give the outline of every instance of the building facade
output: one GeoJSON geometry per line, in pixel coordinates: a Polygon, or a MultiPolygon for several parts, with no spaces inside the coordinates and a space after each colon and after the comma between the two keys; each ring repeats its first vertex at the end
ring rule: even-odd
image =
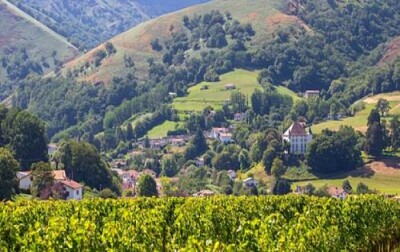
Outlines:
{"type": "Polygon", "coordinates": [[[282,135],[283,140],[290,144],[289,154],[300,155],[302,155],[306,153],[308,144],[312,141],[313,137],[311,133],[305,129],[305,128],[301,123],[297,122],[292,124],[286,132],[282,135]]]}

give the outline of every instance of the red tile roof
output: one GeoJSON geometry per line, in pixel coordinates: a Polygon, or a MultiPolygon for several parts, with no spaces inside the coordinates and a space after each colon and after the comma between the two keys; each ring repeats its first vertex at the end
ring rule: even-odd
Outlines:
{"type": "Polygon", "coordinates": [[[64,180],[59,182],[63,184],[63,185],[73,189],[78,189],[83,188],[83,185],[79,184],[79,183],[72,180],[64,180]]]}
{"type": "Polygon", "coordinates": [[[307,134],[307,133],[304,127],[298,122],[296,122],[291,125],[291,126],[285,133],[285,135],[298,136],[306,136],[307,134]]]}

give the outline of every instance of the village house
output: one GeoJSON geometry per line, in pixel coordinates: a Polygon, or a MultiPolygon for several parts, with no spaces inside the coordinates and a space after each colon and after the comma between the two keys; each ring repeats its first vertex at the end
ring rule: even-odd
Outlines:
{"type": "MultiPolygon", "coordinates": [[[[80,184],[72,180],[68,179],[66,175],[65,170],[53,170],[52,173],[56,184],[58,183],[62,184],[64,188],[68,193],[67,195],[68,195],[67,199],[73,199],[78,200],[82,199],[83,189],[83,185],[80,184]]],[[[25,171],[27,172],[18,172],[17,175],[18,182],[18,186],[20,190],[30,190],[32,186],[33,179],[32,175],[30,171],[25,171]]]]}
{"type": "Polygon", "coordinates": [[[233,181],[236,179],[237,175],[235,171],[233,170],[228,170],[227,172],[230,179],[233,181]]]}
{"type": "Polygon", "coordinates": [[[48,148],[48,155],[51,156],[58,150],[58,148],[57,144],[52,143],[47,146],[48,148]]]}
{"type": "Polygon", "coordinates": [[[258,182],[251,177],[248,178],[244,180],[243,181],[243,185],[247,187],[247,188],[256,187],[258,186],[258,182]]]}
{"type": "Polygon", "coordinates": [[[172,100],[173,99],[177,97],[177,93],[173,92],[169,92],[169,96],[172,100]]]}
{"type": "Polygon", "coordinates": [[[305,98],[310,99],[308,98],[319,97],[320,95],[320,91],[318,90],[307,90],[304,95],[305,98]]]}
{"type": "Polygon", "coordinates": [[[202,190],[197,193],[193,194],[194,197],[207,197],[215,195],[215,193],[213,191],[209,190],[202,190]]]}
{"type": "Polygon", "coordinates": [[[67,179],[59,182],[60,183],[63,185],[67,193],[67,200],[82,200],[83,196],[83,185],[80,184],[72,180],[67,179]]]}
{"type": "Polygon", "coordinates": [[[197,167],[201,167],[204,166],[205,162],[204,164],[204,158],[202,157],[198,157],[200,158],[196,158],[195,162],[197,167]]]}
{"type": "Polygon", "coordinates": [[[308,144],[312,141],[313,137],[309,130],[307,131],[303,125],[304,124],[302,124],[298,122],[294,122],[289,128],[282,136],[283,141],[285,141],[290,144],[290,154],[298,155],[302,155],[306,153],[307,148],[308,144]]]}
{"type": "Polygon", "coordinates": [[[225,144],[230,143],[233,141],[232,138],[232,134],[230,133],[221,133],[219,137],[219,140],[225,144]]]}
{"type": "Polygon", "coordinates": [[[111,169],[115,172],[116,172],[122,181],[122,188],[125,190],[130,190],[130,189],[134,191],[136,187],[136,184],[138,180],[139,176],[139,172],[135,170],[129,170],[115,169],[111,169]]]}
{"type": "Polygon", "coordinates": [[[234,121],[236,121],[241,122],[245,120],[245,113],[235,113],[234,116],[234,121]]]}
{"type": "Polygon", "coordinates": [[[220,134],[225,133],[229,133],[229,130],[226,128],[212,128],[212,130],[210,136],[210,137],[215,139],[219,139],[220,135],[220,134]]]}
{"type": "Polygon", "coordinates": [[[173,138],[172,140],[171,138],[171,142],[172,146],[178,147],[182,147],[186,145],[186,143],[184,139],[177,138],[173,138]]]}
{"type": "Polygon", "coordinates": [[[341,188],[335,187],[329,187],[328,190],[329,195],[334,198],[345,200],[346,199],[348,194],[341,188]]]}
{"type": "Polygon", "coordinates": [[[225,85],[225,90],[232,90],[236,89],[236,86],[234,84],[230,83],[225,85]]]}

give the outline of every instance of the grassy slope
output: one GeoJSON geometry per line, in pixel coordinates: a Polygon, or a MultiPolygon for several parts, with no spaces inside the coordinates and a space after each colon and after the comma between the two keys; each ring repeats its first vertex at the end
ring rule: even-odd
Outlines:
{"type": "MultiPolygon", "coordinates": [[[[0,33],[0,58],[3,54],[3,49],[8,48],[26,48],[29,55],[36,60],[40,60],[42,56],[46,58],[50,58],[53,51],[57,51],[57,58],[66,61],[71,59],[78,55],[78,51],[62,37],[52,31],[40,23],[34,20],[14,6],[5,1],[0,1],[0,22],[1,26],[0,33]]],[[[46,60],[51,65],[53,60],[46,60]]]]}
{"type": "Polygon", "coordinates": [[[320,187],[325,185],[341,187],[344,180],[348,179],[353,187],[355,191],[357,184],[361,182],[369,186],[370,189],[375,189],[382,193],[391,194],[400,194],[400,183],[399,185],[400,177],[400,159],[397,157],[388,157],[383,160],[378,162],[373,162],[365,166],[354,171],[345,173],[337,174],[329,176],[316,180],[305,181],[293,183],[293,188],[296,188],[297,185],[301,185],[303,186],[308,183],[312,183],[315,187],[320,187]]]}
{"type": "MultiPolygon", "coordinates": [[[[148,132],[148,136],[150,139],[154,139],[159,138],[166,137],[168,131],[175,130],[176,126],[177,123],[172,121],[167,121],[162,124],[155,127],[151,130],[148,132]]],[[[178,125],[182,125],[180,124],[178,123],[178,125]]]]}
{"type": "MultiPolygon", "coordinates": [[[[254,72],[241,69],[236,69],[235,71],[222,75],[219,82],[203,82],[188,89],[189,96],[176,98],[173,103],[174,108],[180,111],[201,111],[208,106],[212,106],[214,109],[218,109],[222,107],[225,101],[230,99],[231,93],[235,91],[239,91],[250,97],[254,90],[261,87],[257,81],[257,72],[254,72]],[[232,83],[236,86],[236,90],[225,90],[225,84],[232,83]],[[208,86],[208,90],[200,90],[204,85],[208,86]]],[[[278,87],[278,92],[291,96],[295,100],[299,99],[297,95],[293,92],[284,87],[278,87]]]]}
{"type": "MultiPolygon", "coordinates": [[[[392,108],[388,114],[393,115],[400,114],[400,92],[389,93],[381,94],[371,97],[363,99],[365,103],[365,108],[361,111],[357,113],[354,117],[350,117],[335,121],[329,121],[325,122],[312,126],[313,133],[320,133],[324,129],[328,128],[332,130],[337,130],[342,125],[351,126],[357,130],[365,132],[367,128],[367,119],[370,112],[375,106],[379,98],[387,99],[390,103],[392,108]]],[[[385,118],[383,119],[387,120],[390,118],[385,118]]]]}
{"type": "MultiPolygon", "coordinates": [[[[181,20],[184,15],[202,14],[217,9],[223,13],[227,11],[231,12],[232,16],[244,23],[251,22],[256,33],[253,43],[261,43],[268,34],[278,26],[299,22],[296,18],[287,16],[278,11],[288,1],[272,0],[227,0],[223,1],[216,1],[188,8],[181,11],[162,16],[156,19],[145,22],[122,34],[110,40],[117,49],[117,53],[111,57],[103,61],[100,67],[80,77],[80,79],[95,82],[102,81],[107,82],[111,80],[113,76],[120,76],[129,73],[131,69],[125,67],[124,60],[125,55],[131,56],[135,64],[139,78],[144,79],[147,75],[147,58],[160,59],[161,53],[155,52],[151,49],[150,44],[151,40],[157,37],[162,40],[170,35],[169,28],[173,25],[175,30],[181,28],[181,20]]],[[[96,48],[79,58],[69,63],[64,70],[64,74],[69,70],[80,67],[83,64],[92,60],[94,53],[100,48],[96,48]]]]}

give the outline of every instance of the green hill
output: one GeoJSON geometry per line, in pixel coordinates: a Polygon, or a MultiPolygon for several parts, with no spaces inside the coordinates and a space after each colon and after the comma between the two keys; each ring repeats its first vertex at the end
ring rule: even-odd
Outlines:
{"type": "MultiPolygon", "coordinates": [[[[269,0],[260,0],[256,1],[248,0],[231,0],[227,1],[217,1],[195,6],[151,20],[141,24],[126,32],[121,34],[110,40],[117,50],[116,54],[108,58],[102,63],[100,67],[79,74],[78,80],[90,81],[94,83],[101,81],[108,83],[114,76],[123,76],[131,72],[132,68],[126,67],[124,58],[129,55],[133,60],[135,67],[140,79],[147,79],[148,59],[153,58],[157,60],[161,58],[162,52],[153,51],[150,44],[153,39],[158,38],[161,40],[167,40],[171,35],[170,28],[173,27],[175,31],[182,27],[182,18],[186,15],[202,14],[210,12],[212,10],[218,10],[222,13],[229,11],[234,18],[243,23],[250,23],[255,31],[256,35],[251,42],[255,44],[261,44],[277,27],[292,24],[297,24],[306,27],[298,18],[284,14],[281,10],[285,8],[287,1],[269,0]]],[[[64,70],[64,73],[78,69],[88,62],[91,62],[97,51],[104,47],[101,46],[92,50],[86,54],[69,63],[64,70]]]]}
{"type": "Polygon", "coordinates": [[[72,60],[71,59],[78,55],[77,49],[64,38],[54,32],[19,9],[15,6],[6,1],[2,0],[0,3],[0,21],[1,25],[0,34],[0,56],[11,54],[18,49],[25,48],[30,56],[35,59],[50,58],[54,50],[57,52],[57,58],[62,61],[72,60]]]}
{"type": "Polygon", "coordinates": [[[187,1],[167,0],[154,0],[150,1],[124,0],[113,1],[92,0],[70,1],[46,0],[9,0],[33,17],[60,34],[64,36],[75,45],[81,49],[90,49],[144,21],[157,16],[189,6],[205,2],[209,0],[191,0],[187,1]]]}
{"type": "MultiPolygon", "coordinates": [[[[249,97],[253,94],[254,90],[258,88],[261,90],[261,86],[257,81],[258,72],[239,69],[234,71],[220,76],[220,81],[216,82],[203,82],[188,89],[188,94],[187,96],[174,99],[172,106],[179,111],[200,111],[209,106],[213,107],[215,109],[221,109],[225,102],[229,100],[231,96],[231,93],[237,91],[242,93],[249,97]],[[225,84],[235,84],[235,89],[231,90],[225,90],[225,84]]],[[[295,93],[284,87],[280,86],[276,89],[279,93],[290,96],[294,100],[298,100],[299,98],[295,93]]]]}
{"type": "Polygon", "coordinates": [[[19,9],[15,6],[6,1],[0,1],[0,22],[1,26],[0,33],[0,58],[2,62],[0,66],[0,81],[3,87],[0,96],[1,99],[10,94],[9,80],[13,82],[24,77],[30,72],[47,72],[54,69],[56,65],[59,65],[74,58],[78,55],[78,50],[64,38],[54,32],[19,9]],[[33,64],[38,62],[38,65],[33,64]]]}

